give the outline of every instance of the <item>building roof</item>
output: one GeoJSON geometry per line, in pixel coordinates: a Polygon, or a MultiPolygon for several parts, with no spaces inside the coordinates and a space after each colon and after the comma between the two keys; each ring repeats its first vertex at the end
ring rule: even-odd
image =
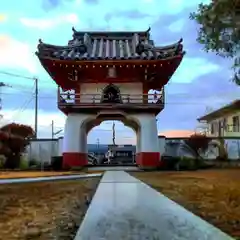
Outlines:
{"type": "Polygon", "coordinates": [[[67,46],[59,46],[46,44],[39,40],[38,51],[36,54],[39,58],[49,58],[59,60],[75,60],[79,61],[94,60],[139,60],[153,60],[171,58],[184,55],[182,42],[182,38],[174,44],[162,47],[155,47],[153,40],[150,39],[150,27],[147,31],[139,32],[84,32],[76,31],[73,27],[73,39],[69,41],[67,46]]]}
{"type": "Polygon", "coordinates": [[[230,114],[238,110],[239,112],[240,110],[240,99],[238,99],[227,105],[223,106],[223,107],[216,110],[201,117],[196,120],[201,121],[209,121],[213,120],[217,118],[219,118],[228,114],[230,114]]]}
{"type": "Polygon", "coordinates": [[[194,134],[195,134],[195,131],[189,130],[167,130],[169,131],[164,131],[159,133],[158,135],[161,136],[165,136],[167,138],[185,138],[189,137],[194,134]]]}
{"type": "Polygon", "coordinates": [[[135,151],[136,147],[137,146],[130,145],[132,146],[117,146],[111,147],[112,150],[118,152],[133,151],[135,151]]]}

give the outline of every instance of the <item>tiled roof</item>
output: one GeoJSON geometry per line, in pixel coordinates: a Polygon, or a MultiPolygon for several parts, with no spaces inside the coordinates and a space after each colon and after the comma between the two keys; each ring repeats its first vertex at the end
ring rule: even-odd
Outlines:
{"type": "Polygon", "coordinates": [[[112,60],[122,60],[141,59],[152,60],[168,58],[184,54],[182,50],[183,47],[181,43],[182,39],[176,43],[169,46],[161,47],[155,47],[153,42],[150,38],[149,33],[150,29],[144,32],[77,32],[73,27],[73,40],[69,41],[68,46],[58,46],[46,44],[40,40],[38,47],[38,51],[36,54],[41,58],[48,58],[64,60],[112,60]]]}

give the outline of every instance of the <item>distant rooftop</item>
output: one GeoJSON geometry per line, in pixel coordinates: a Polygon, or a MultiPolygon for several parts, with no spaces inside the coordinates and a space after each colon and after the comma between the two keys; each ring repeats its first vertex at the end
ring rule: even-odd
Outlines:
{"type": "Polygon", "coordinates": [[[195,134],[195,131],[191,130],[169,130],[161,132],[157,135],[161,136],[165,136],[167,138],[185,138],[189,137],[194,134],[195,134]]]}

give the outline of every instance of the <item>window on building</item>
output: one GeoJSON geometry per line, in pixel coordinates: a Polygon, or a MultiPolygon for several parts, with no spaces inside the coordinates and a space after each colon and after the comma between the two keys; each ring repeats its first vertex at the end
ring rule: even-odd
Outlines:
{"type": "Polygon", "coordinates": [[[228,131],[227,126],[227,122],[226,118],[223,118],[223,129],[224,131],[228,131]]]}
{"type": "Polygon", "coordinates": [[[233,132],[240,132],[240,123],[239,116],[235,116],[232,118],[233,122],[233,132]]]}
{"type": "Polygon", "coordinates": [[[214,123],[212,123],[211,122],[210,127],[211,134],[214,134],[214,123]]]}
{"type": "Polygon", "coordinates": [[[223,125],[222,121],[219,121],[218,124],[218,135],[219,137],[222,136],[223,125]]]}

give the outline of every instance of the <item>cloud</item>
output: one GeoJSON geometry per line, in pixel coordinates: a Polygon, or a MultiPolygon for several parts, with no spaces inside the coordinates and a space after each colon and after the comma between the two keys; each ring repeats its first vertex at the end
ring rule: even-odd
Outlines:
{"type": "Polygon", "coordinates": [[[7,15],[5,14],[0,14],[0,23],[2,23],[6,21],[7,21],[7,15]]]}
{"type": "MultiPolygon", "coordinates": [[[[38,113],[38,137],[51,137],[51,124],[53,119],[54,121],[54,126],[56,130],[62,129],[64,127],[66,116],[61,112],[46,112],[42,110],[41,109],[38,113]]],[[[34,109],[27,108],[29,109],[24,109],[24,111],[15,110],[15,111],[11,109],[5,110],[2,111],[4,117],[2,122],[5,124],[12,122],[20,123],[32,126],[34,130],[34,124],[35,114],[34,109]]]]}
{"type": "Polygon", "coordinates": [[[211,62],[206,59],[200,58],[191,58],[185,57],[173,76],[171,80],[173,82],[191,82],[198,77],[202,76],[208,73],[213,73],[219,70],[220,70],[220,66],[211,62]]]}
{"type": "Polygon", "coordinates": [[[42,6],[45,10],[49,10],[53,9],[57,6],[61,4],[61,0],[42,0],[42,6]]]}
{"type": "MultiPolygon", "coordinates": [[[[198,4],[203,1],[197,0],[188,1],[184,0],[169,0],[164,3],[164,8],[161,4],[161,0],[123,0],[120,5],[118,1],[102,0],[74,0],[70,1],[64,0],[43,0],[43,9],[46,11],[56,11],[56,9],[60,12],[63,8],[67,11],[71,11],[75,12],[77,8],[77,13],[80,18],[82,24],[78,26],[82,29],[86,29],[90,28],[98,30],[103,28],[108,29],[118,29],[133,29],[133,28],[142,30],[150,26],[162,15],[169,15],[173,16],[179,13],[185,9],[192,8],[196,8],[198,4]],[[111,20],[109,20],[109,16],[111,16],[111,20]],[[147,17],[141,17],[139,16],[149,16],[147,17]]],[[[203,2],[210,2],[207,0],[203,2]]]]}
{"type": "Polygon", "coordinates": [[[0,35],[0,67],[18,68],[27,70],[31,73],[35,73],[37,72],[37,68],[34,54],[31,50],[29,44],[22,42],[19,41],[7,35],[0,35]]]}
{"type": "Polygon", "coordinates": [[[224,72],[220,71],[213,73],[209,73],[199,77],[190,83],[170,83],[166,86],[165,91],[166,95],[165,99],[166,101],[164,110],[159,114],[158,119],[158,127],[159,131],[163,131],[167,129],[177,129],[194,130],[199,124],[196,119],[205,114],[207,108],[217,109],[230,102],[236,99],[239,99],[240,93],[240,88],[233,83],[229,81],[229,72],[225,70],[224,72]]]}
{"type": "Polygon", "coordinates": [[[185,21],[185,19],[180,19],[176,21],[169,25],[169,27],[168,27],[170,31],[175,32],[181,32],[183,27],[184,27],[185,21]]]}
{"type": "Polygon", "coordinates": [[[24,17],[20,18],[20,22],[24,25],[31,28],[36,28],[42,30],[51,29],[63,24],[69,24],[75,25],[79,23],[79,19],[77,15],[73,13],[69,14],[67,14],[58,16],[51,18],[41,18],[37,19],[33,18],[26,18],[24,17]]]}

